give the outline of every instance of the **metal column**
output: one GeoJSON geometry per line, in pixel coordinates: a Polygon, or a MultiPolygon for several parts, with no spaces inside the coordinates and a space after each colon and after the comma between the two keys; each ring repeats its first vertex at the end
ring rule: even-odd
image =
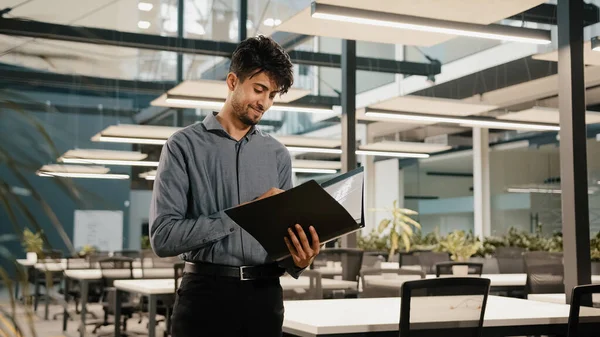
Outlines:
{"type": "Polygon", "coordinates": [[[588,199],[586,148],[585,95],[583,52],[583,0],[558,0],[558,68],[559,90],[560,132],[560,161],[562,198],[562,220],[564,252],[565,288],[568,303],[570,303],[573,286],[591,283],[590,238],[588,199]]]}
{"type": "MultiPolygon", "coordinates": [[[[184,34],[184,6],[185,0],[178,0],[177,28],[178,41],[182,41],[184,34]]],[[[177,85],[183,81],[183,53],[179,52],[177,54],[176,69],[177,73],[176,78],[177,85]]],[[[183,123],[184,109],[177,109],[175,117],[175,126],[183,127],[183,123]]]]}
{"type": "Polygon", "coordinates": [[[238,24],[238,35],[239,41],[244,41],[247,37],[247,26],[248,6],[247,0],[239,0],[239,13],[238,19],[239,17],[238,24]]]}
{"type": "MultiPolygon", "coordinates": [[[[356,41],[352,40],[342,40],[342,53],[341,58],[342,80],[342,91],[341,95],[342,111],[341,125],[342,127],[342,155],[341,159],[342,165],[342,172],[347,172],[357,167],[356,146],[356,41]]],[[[341,242],[343,247],[353,248],[357,246],[357,239],[356,232],[343,237],[341,242]]]]}

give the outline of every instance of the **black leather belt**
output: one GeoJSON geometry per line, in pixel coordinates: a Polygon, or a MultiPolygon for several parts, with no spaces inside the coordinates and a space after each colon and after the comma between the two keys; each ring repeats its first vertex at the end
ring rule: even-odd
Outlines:
{"type": "Polygon", "coordinates": [[[259,265],[255,266],[244,266],[238,267],[221,265],[206,263],[197,263],[185,262],[184,272],[201,275],[230,277],[238,279],[243,281],[248,280],[269,279],[278,278],[284,274],[285,270],[274,263],[272,264],[259,265]]]}

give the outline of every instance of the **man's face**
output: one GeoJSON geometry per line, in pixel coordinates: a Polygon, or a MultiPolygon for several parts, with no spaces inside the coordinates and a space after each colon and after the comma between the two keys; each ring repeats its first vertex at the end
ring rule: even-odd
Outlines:
{"type": "Polygon", "coordinates": [[[242,83],[236,75],[230,73],[227,80],[230,88],[233,86],[233,90],[231,96],[231,103],[233,107],[234,114],[245,124],[249,126],[256,125],[261,119],[264,113],[272,106],[274,98],[278,92],[278,88],[275,81],[271,80],[265,72],[261,72],[253,76],[249,76],[242,83]]]}

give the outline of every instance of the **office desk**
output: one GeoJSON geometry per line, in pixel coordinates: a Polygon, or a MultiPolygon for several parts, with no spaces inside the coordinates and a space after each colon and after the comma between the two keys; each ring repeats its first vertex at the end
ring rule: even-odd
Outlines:
{"type": "MultiPolygon", "coordinates": [[[[379,336],[398,336],[400,311],[400,298],[390,298],[348,299],[304,301],[285,301],[284,335],[308,337],[341,335],[346,336],[364,336],[372,334],[379,336]]],[[[566,305],[547,303],[497,296],[489,296],[486,309],[484,324],[484,336],[542,335],[565,334],[567,326],[570,306],[566,305]]],[[[459,322],[453,315],[452,310],[445,312],[420,310],[418,316],[413,318],[412,328],[417,329],[414,336],[439,336],[442,328],[444,335],[450,336],[457,335],[459,322]]],[[[583,308],[581,316],[587,316],[596,327],[600,321],[600,309],[583,308]]],[[[431,297],[414,298],[413,301],[431,301],[431,297]]]]}
{"type": "MultiPolygon", "coordinates": [[[[550,294],[529,294],[527,297],[528,300],[560,304],[566,304],[566,295],[562,293],[554,293],[550,294]]],[[[592,299],[594,306],[600,306],[600,294],[593,294],[592,299]]]]}

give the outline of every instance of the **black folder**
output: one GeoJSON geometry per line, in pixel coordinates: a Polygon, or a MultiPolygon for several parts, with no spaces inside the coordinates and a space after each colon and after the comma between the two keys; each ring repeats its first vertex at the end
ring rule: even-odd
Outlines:
{"type": "Polygon", "coordinates": [[[364,185],[363,168],[360,167],[320,184],[313,180],[308,181],[298,186],[277,195],[225,210],[227,215],[261,244],[273,260],[280,260],[291,255],[283,238],[289,236],[287,229],[297,224],[301,225],[307,235],[310,244],[312,243],[309,228],[311,224],[315,229],[322,244],[358,230],[364,227],[364,185]]]}

